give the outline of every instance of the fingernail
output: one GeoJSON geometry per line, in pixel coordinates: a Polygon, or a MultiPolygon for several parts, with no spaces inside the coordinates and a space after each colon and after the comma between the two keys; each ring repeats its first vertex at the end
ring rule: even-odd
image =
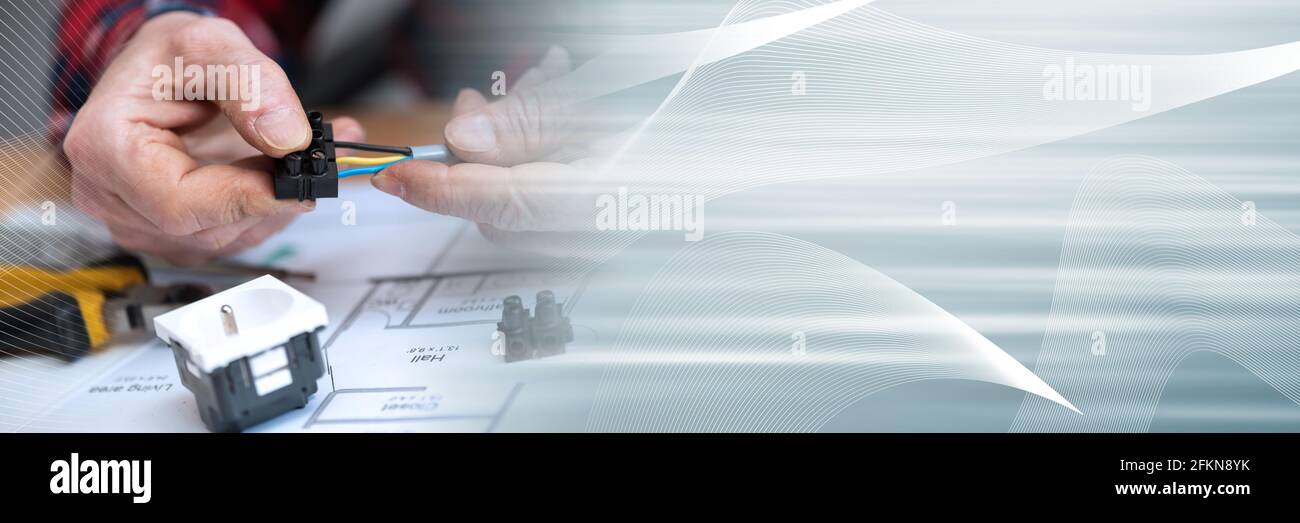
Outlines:
{"type": "Polygon", "coordinates": [[[405,191],[404,185],[396,177],[380,173],[371,177],[371,182],[373,186],[381,191],[400,198],[404,197],[405,191]]]}
{"type": "Polygon", "coordinates": [[[269,145],[275,148],[283,150],[297,150],[307,141],[310,131],[306,121],[299,112],[291,108],[285,107],[261,115],[254,121],[254,127],[259,136],[269,145]]]}
{"type": "Polygon", "coordinates": [[[486,115],[480,114],[456,119],[451,122],[447,130],[447,140],[453,147],[470,152],[486,152],[495,148],[497,143],[493,126],[490,119],[486,115]]]}

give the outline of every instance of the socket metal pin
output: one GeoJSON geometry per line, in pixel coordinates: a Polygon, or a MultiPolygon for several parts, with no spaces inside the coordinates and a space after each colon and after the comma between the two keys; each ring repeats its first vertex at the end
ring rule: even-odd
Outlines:
{"type": "Polygon", "coordinates": [[[226,335],[231,336],[238,334],[238,328],[235,317],[234,312],[232,307],[228,305],[223,305],[220,309],[223,327],[226,335]]]}

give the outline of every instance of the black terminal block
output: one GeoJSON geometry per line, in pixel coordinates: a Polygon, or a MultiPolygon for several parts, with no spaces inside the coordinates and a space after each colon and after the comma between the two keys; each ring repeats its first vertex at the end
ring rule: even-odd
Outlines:
{"type": "Polygon", "coordinates": [[[321,328],[291,337],[285,343],[258,354],[237,359],[209,373],[198,372],[189,361],[185,350],[175,341],[170,342],[180,373],[182,384],[194,393],[200,417],[209,430],[215,432],[237,432],[297,408],[305,407],[310,397],[318,391],[317,380],[326,372],[318,337],[321,328]],[[264,354],[281,351],[287,364],[282,372],[287,373],[289,384],[263,394],[253,370],[252,360],[264,354]]]}
{"type": "Polygon", "coordinates": [[[498,330],[503,334],[505,345],[505,359],[507,363],[555,355],[564,353],[566,344],[574,340],[570,319],[563,314],[563,304],[557,303],[553,291],[545,290],[537,294],[534,314],[530,317],[529,310],[523,306],[522,299],[516,295],[505,298],[503,305],[502,321],[498,323],[498,330]]]}
{"type": "Polygon", "coordinates": [[[312,141],[306,150],[289,153],[276,161],[273,176],[274,193],[277,199],[315,200],[321,198],[336,198],[338,194],[338,174],[332,125],[324,122],[321,112],[308,112],[308,120],[312,130],[312,141]]]}

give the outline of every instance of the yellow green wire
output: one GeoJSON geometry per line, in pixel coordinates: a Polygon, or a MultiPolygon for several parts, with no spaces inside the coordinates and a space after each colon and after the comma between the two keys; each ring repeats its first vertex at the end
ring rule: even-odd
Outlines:
{"type": "Polygon", "coordinates": [[[396,155],[391,156],[375,157],[344,156],[336,159],[337,163],[361,166],[374,166],[387,164],[410,158],[408,156],[396,155]]]}

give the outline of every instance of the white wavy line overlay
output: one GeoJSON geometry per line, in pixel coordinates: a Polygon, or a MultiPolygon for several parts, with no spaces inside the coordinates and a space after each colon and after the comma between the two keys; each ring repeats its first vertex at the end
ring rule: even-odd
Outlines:
{"type": "MultiPolygon", "coordinates": [[[[60,169],[52,159],[43,130],[48,121],[47,79],[53,75],[54,49],[46,20],[58,20],[60,5],[55,2],[20,2],[1,6],[13,17],[0,17],[0,73],[7,81],[0,84],[6,96],[0,97],[0,125],[7,129],[31,130],[0,142],[0,200],[13,205],[26,204],[30,207],[8,208],[0,228],[0,264],[17,266],[29,263],[42,263],[55,267],[71,266],[108,256],[113,248],[73,233],[100,226],[76,211],[67,197],[62,177],[41,175],[43,171],[60,169]],[[57,204],[58,228],[43,223],[43,199],[57,204]]],[[[0,406],[0,431],[18,430],[26,426],[46,404],[49,397],[63,395],[78,378],[90,375],[90,371],[65,372],[62,361],[46,357],[31,357],[30,349],[0,340],[0,395],[9,400],[0,406]]],[[[30,325],[34,331],[48,328],[20,315],[6,313],[0,316],[0,321],[16,325],[30,325]]],[[[0,292],[15,300],[34,298],[12,288],[0,288],[0,292]]]]}
{"type": "MultiPolygon", "coordinates": [[[[812,25],[807,12],[831,13],[830,7],[860,7],[839,2],[751,21],[745,18],[777,8],[798,9],[799,2],[743,2],[697,53],[699,58],[633,146],[624,165],[645,186],[683,187],[710,198],[755,186],[814,178],[889,173],[959,162],[1027,148],[1097,131],[1187,105],[1300,70],[1300,42],[1242,51],[1200,55],[1108,54],[1038,48],[977,38],[913,22],[874,8],[845,9],[812,25]],[[1150,109],[1137,112],[1128,100],[1067,101],[1044,98],[1045,70],[1070,64],[1076,68],[1150,68],[1150,109]],[[795,72],[804,77],[805,93],[794,96],[790,89],[795,72]],[[755,45],[745,52],[738,52],[743,45],[755,45]]],[[[669,56],[681,52],[665,45],[669,56]]]]}
{"type": "Polygon", "coordinates": [[[576,103],[616,92],[652,81],[689,71],[695,67],[725,59],[766,44],[830,19],[867,4],[874,0],[843,0],[790,13],[732,25],[724,25],[718,28],[672,33],[614,37],[606,37],[610,47],[568,74],[554,80],[550,85],[558,92],[565,93],[568,100],[576,103]]]}
{"type": "MultiPolygon", "coordinates": [[[[858,1],[825,2],[752,0],[739,3],[718,29],[619,38],[611,50],[548,86],[582,100],[678,73],[683,74],[650,117],[638,125],[595,181],[578,180],[574,208],[583,207],[589,193],[612,193],[620,186],[632,193],[697,195],[705,201],[760,186],[827,178],[891,174],[994,156],[1083,135],[1165,112],[1289,74],[1300,68],[1300,42],[1240,51],[1197,55],[1112,54],[1040,48],[973,37],[911,21],[858,1]],[[1138,111],[1131,100],[1055,100],[1044,97],[1046,71],[1069,64],[1073,67],[1149,69],[1149,109],[1138,111]],[[796,76],[806,85],[801,94],[791,92],[796,76]]],[[[549,242],[570,256],[602,260],[639,238],[638,234],[594,232],[549,242]]],[[[577,126],[601,127],[596,117],[577,126]]]]}
{"type": "Polygon", "coordinates": [[[929,379],[966,379],[988,382],[1027,391],[1066,408],[1059,411],[1079,413],[1072,403],[981,334],[917,293],[877,271],[826,248],[784,236],[757,232],[722,233],[682,250],[669,260],[640,294],[610,354],[587,428],[598,431],[813,431],[860,398],[900,384],[929,379]],[[800,334],[805,339],[804,352],[791,350],[800,334]]]}
{"type": "Polygon", "coordinates": [[[1051,311],[1035,370],[1088,412],[1086,417],[1059,415],[1052,404],[1026,397],[1010,431],[1148,432],[1166,384],[1182,360],[1196,352],[1209,351],[1235,361],[1292,401],[1300,404],[1300,331],[1294,323],[1300,312],[1293,294],[1300,280],[1294,265],[1300,257],[1300,236],[1256,213],[1249,224],[1243,202],[1187,170],[1166,162],[1142,156],[1122,156],[1095,165],[1075,197],[1062,249],[1051,311]]]}

